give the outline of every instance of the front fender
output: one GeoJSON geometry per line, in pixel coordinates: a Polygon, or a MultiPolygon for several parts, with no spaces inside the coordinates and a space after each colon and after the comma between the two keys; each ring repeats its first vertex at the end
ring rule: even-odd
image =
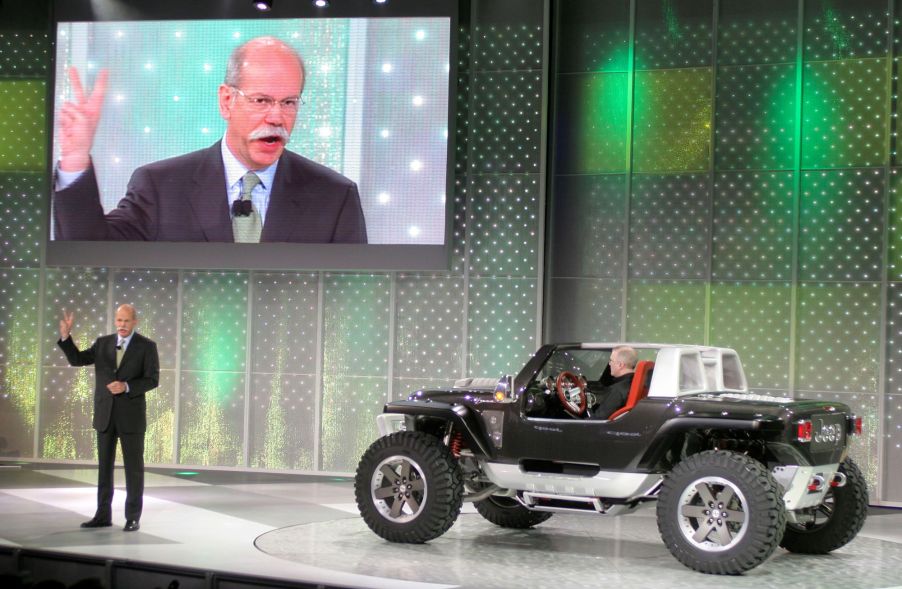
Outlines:
{"type": "Polygon", "coordinates": [[[416,428],[417,418],[447,422],[452,424],[456,430],[461,432],[468,447],[476,454],[492,458],[492,452],[485,433],[478,417],[471,409],[463,405],[431,401],[427,402],[417,401],[395,401],[385,405],[383,415],[404,415],[407,429],[411,429],[411,422],[416,428]]]}

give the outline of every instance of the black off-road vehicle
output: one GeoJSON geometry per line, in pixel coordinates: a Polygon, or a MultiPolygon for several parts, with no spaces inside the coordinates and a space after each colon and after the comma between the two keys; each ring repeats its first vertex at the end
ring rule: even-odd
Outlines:
{"type": "Polygon", "coordinates": [[[851,542],[865,522],[868,496],[864,476],[848,456],[850,435],[861,433],[861,421],[843,404],[750,394],[739,358],[734,350],[702,346],[631,344],[640,355],[626,405],[609,416],[591,415],[610,378],[609,360],[615,344],[543,345],[515,378],[459,380],[451,390],[419,390],[407,400],[389,403],[377,420],[381,435],[361,457],[355,480],[356,501],[366,524],[379,536],[393,542],[422,543],[440,536],[456,521],[463,501],[472,501],[483,518],[505,528],[528,528],[549,519],[554,512],[583,512],[615,516],[655,503],[659,531],[670,552],[686,566],[705,573],[739,574],[764,562],[779,545],[792,552],[823,554],[851,542]]]}

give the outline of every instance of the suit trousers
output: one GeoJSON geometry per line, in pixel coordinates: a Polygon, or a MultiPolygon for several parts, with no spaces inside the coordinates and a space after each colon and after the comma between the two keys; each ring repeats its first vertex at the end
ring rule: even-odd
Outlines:
{"type": "Polygon", "coordinates": [[[119,433],[116,428],[114,419],[106,432],[97,432],[99,466],[98,473],[98,490],[96,519],[111,520],[112,512],[112,501],[114,490],[114,467],[117,439],[121,444],[126,484],[125,519],[130,520],[140,520],[143,506],[144,473],[143,457],[145,433],[119,433]]]}

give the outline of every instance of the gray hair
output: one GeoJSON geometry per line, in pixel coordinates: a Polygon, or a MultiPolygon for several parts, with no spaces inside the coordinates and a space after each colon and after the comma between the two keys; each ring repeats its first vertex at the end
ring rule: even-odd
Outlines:
{"type": "Polygon", "coordinates": [[[618,346],[612,350],[612,358],[616,356],[616,360],[622,362],[627,368],[632,369],[636,367],[638,360],[638,354],[636,350],[630,346],[618,346]]]}
{"type": "Polygon", "coordinates": [[[305,65],[303,59],[295,49],[281,40],[271,36],[264,36],[252,39],[239,46],[233,51],[228,60],[224,82],[226,86],[238,87],[240,83],[241,67],[245,60],[246,54],[253,44],[257,44],[262,41],[273,44],[287,51],[297,59],[302,76],[303,81],[306,77],[305,65]]]}

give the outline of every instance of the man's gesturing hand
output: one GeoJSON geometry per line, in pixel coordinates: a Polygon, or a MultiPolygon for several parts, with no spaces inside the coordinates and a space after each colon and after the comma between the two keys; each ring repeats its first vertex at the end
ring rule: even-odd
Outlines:
{"type": "Polygon", "coordinates": [[[99,122],[107,84],[108,70],[100,70],[90,96],[85,95],[77,69],[73,66],[68,71],[74,100],[64,103],[59,113],[60,141],[61,148],[60,159],[60,170],[71,172],[87,169],[90,164],[90,154],[96,130],[99,122]]]}
{"type": "Polygon", "coordinates": [[[60,340],[65,340],[70,336],[72,328],[74,321],[74,312],[67,312],[63,309],[63,316],[59,323],[60,340]]]}

